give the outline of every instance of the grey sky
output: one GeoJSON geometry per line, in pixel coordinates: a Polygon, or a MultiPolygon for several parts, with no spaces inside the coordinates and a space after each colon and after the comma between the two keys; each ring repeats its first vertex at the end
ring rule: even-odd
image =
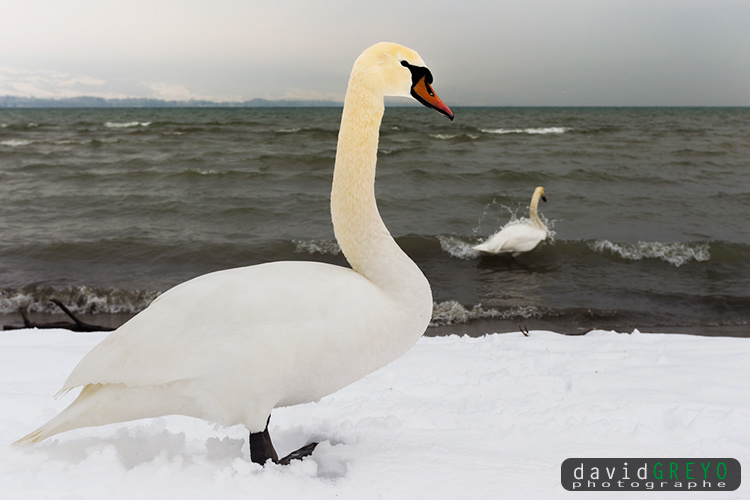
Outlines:
{"type": "Polygon", "coordinates": [[[154,97],[170,99],[202,98],[220,100],[295,98],[342,99],[352,61],[366,47],[380,40],[396,41],[417,50],[434,72],[436,92],[451,105],[750,105],[750,0],[515,0],[467,1],[382,0],[366,2],[347,0],[288,1],[284,0],[65,0],[6,0],[0,3],[0,95],[55,97],[79,95],[154,97]]]}

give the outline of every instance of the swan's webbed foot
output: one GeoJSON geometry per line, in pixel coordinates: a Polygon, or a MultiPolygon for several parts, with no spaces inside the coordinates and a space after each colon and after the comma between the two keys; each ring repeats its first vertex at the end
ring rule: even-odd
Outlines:
{"type": "Polygon", "coordinates": [[[282,465],[289,465],[292,460],[300,460],[311,455],[318,443],[316,442],[308,444],[280,459],[279,458],[273,446],[268,429],[268,424],[270,421],[270,415],[266,427],[263,432],[253,433],[251,432],[249,436],[250,456],[252,462],[264,465],[269,459],[273,462],[282,465]]]}
{"type": "Polygon", "coordinates": [[[304,446],[297,450],[292,452],[286,456],[278,460],[277,463],[283,465],[289,465],[292,460],[301,460],[306,457],[311,455],[318,444],[317,442],[313,442],[304,446]]]}

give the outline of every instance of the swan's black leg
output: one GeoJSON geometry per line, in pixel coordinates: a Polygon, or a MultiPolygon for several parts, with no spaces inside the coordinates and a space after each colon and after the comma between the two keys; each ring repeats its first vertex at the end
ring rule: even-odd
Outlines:
{"type": "Polygon", "coordinates": [[[263,432],[253,433],[251,432],[249,436],[250,454],[251,461],[263,465],[270,459],[277,464],[278,460],[278,456],[273,446],[268,429],[268,424],[270,421],[270,414],[269,416],[266,427],[263,432]]]}
{"type": "Polygon", "coordinates": [[[277,454],[273,446],[268,429],[268,424],[270,421],[270,414],[264,431],[256,433],[250,433],[249,438],[251,461],[263,465],[270,459],[275,463],[283,465],[287,465],[293,460],[300,460],[307,456],[311,455],[318,443],[310,443],[284,457],[279,459],[277,454]]]}

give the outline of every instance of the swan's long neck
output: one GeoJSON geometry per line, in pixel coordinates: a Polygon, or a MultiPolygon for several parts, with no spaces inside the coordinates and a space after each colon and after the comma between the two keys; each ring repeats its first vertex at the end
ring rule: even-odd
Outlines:
{"type": "Polygon", "coordinates": [[[538,207],[539,201],[541,197],[541,191],[537,190],[533,194],[530,206],[529,213],[530,219],[538,228],[542,229],[546,229],[546,228],[541,220],[538,215],[538,207]]]}
{"type": "Polygon", "coordinates": [[[431,304],[431,293],[426,279],[414,262],[401,250],[385,226],[377,209],[374,186],[380,125],[384,111],[383,97],[352,78],[346,95],[339,134],[331,198],[331,210],[335,236],[346,258],[354,270],[361,274],[391,296],[398,297],[413,297],[416,293],[431,304]]]}

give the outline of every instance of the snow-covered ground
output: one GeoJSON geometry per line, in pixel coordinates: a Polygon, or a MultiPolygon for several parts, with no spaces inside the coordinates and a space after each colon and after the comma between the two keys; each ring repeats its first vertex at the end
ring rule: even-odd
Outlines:
{"type": "Polygon", "coordinates": [[[464,499],[647,498],[750,499],[750,484],[733,492],[589,493],[564,491],[560,483],[560,464],[568,457],[731,457],[750,468],[750,339],[654,334],[593,332],[581,337],[567,337],[548,332],[497,334],[479,338],[455,337],[424,338],[407,354],[389,366],[314,404],[274,410],[270,429],[279,454],[284,454],[314,439],[322,442],[311,458],[285,466],[269,465],[263,468],[248,461],[247,431],[240,427],[214,429],[211,423],[180,416],[144,420],[67,432],[35,446],[17,448],[6,445],[47,421],[74,398],[72,394],[57,400],[52,398],[79,359],[107,334],[78,334],[60,330],[0,332],[0,498],[5,500],[64,499],[388,499],[464,499]]]}

